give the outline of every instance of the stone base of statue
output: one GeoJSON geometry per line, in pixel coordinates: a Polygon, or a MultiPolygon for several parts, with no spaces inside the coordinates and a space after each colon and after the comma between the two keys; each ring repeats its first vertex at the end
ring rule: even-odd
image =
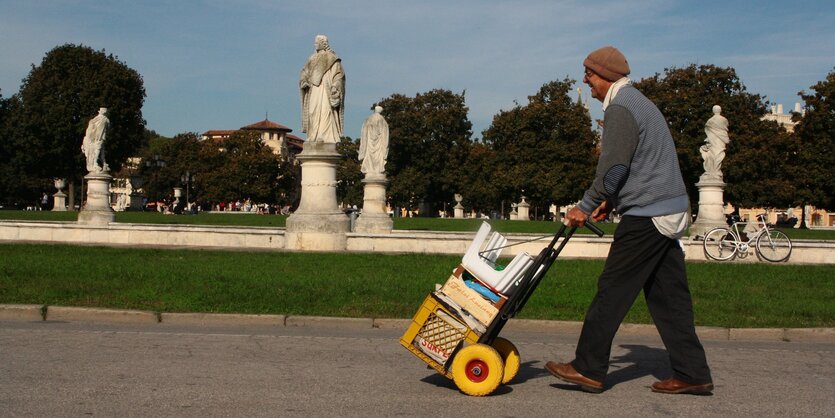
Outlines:
{"type": "Polygon", "coordinates": [[[517,215],[516,220],[522,220],[526,221],[530,220],[529,212],[530,204],[526,201],[526,197],[523,196],[520,203],[517,206],[517,215]]]}
{"type": "Polygon", "coordinates": [[[54,198],[52,211],[67,211],[66,205],[66,201],[67,195],[61,191],[59,191],[53,195],[54,198]]]}
{"type": "Polygon", "coordinates": [[[140,211],[144,210],[143,201],[143,196],[138,193],[131,193],[129,199],[129,204],[128,211],[140,211]]]}
{"type": "Polygon", "coordinates": [[[361,181],[364,183],[364,196],[362,212],[357,221],[354,229],[356,232],[377,233],[390,233],[393,228],[393,222],[386,211],[386,185],[388,182],[384,175],[368,176],[361,181]]]}
{"type": "Polygon", "coordinates": [[[87,183],[87,199],[85,205],[79,213],[78,222],[86,224],[107,224],[114,221],[115,217],[115,213],[110,204],[110,184],[113,177],[106,172],[99,172],[97,173],[90,173],[84,177],[87,183]]]}
{"type": "Polygon", "coordinates": [[[342,157],[336,150],[335,145],[318,142],[307,142],[303,152],[296,156],[302,166],[301,187],[301,199],[298,209],[286,220],[286,248],[292,250],[333,251],[345,250],[347,246],[347,234],[350,230],[350,218],[337,206],[336,191],[336,168],[342,157]]]}
{"type": "Polygon", "coordinates": [[[460,219],[464,218],[464,207],[459,201],[453,209],[454,213],[454,218],[456,219],[460,219]]]}
{"type": "Polygon", "coordinates": [[[180,187],[174,187],[173,190],[174,194],[174,198],[173,207],[177,207],[180,203],[180,198],[182,197],[182,193],[183,189],[180,187]]]}
{"type": "Polygon", "coordinates": [[[727,225],[724,210],[725,206],[724,201],[724,187],[727,185],[721,179],[701,177],[701,181],[695,184],[699,190],[699,203],[696,221],[690,228],[690,236],[703,236],[706,232],[715,227],[727,225]]]}

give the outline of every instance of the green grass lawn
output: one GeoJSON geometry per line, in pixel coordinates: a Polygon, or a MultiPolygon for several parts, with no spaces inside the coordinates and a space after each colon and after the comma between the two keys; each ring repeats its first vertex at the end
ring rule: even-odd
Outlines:
{"type": "MultiPolygon", "coordinates": [[[[209,312],[407,318],[412,316],[435,283],[443,283],[460,261],[460,257],[422,254],[390,255],[359,253],[237,252],[198,250],[170,250],[53,245],[0,244],[0,303],[102,307],[151,310],[161,312],[209,312]]],[[[807,266],[755,264],[687,263],[697,325],[732,327],[833,327],[835,323],[835,266],[807,266]]],[[[603,261],[577,260],[558,260],[521,313],[522,318],[565,320],[581,320],[596,288],[596,279],[602,269],[603,261]]],[[[649,315],[640,296],[626,319],[631,323],[650,323],[649,315]]]]}
{"type": "MultiPolygon", "coordinates": [[[[284,227],[287,216],[277,215],[263,215],[240,213],[201,213],[197,215],[167,215],[156,212],[116,212],[115,222],[126,223],[174,224],[214,225],[224,225],[254,227],[284,227]]],[[[483,221],[482,219],[403,218],[393,218],[394,229],[399,230],[475,232],[483,221]]],[[[553,234],[559,227],[559,223],[542,221],[532,221],[488,220],[494,230],[504,233],[553,234]]],[[[22,211],[0,210],[0,219],[17,220],[76,221],[78,212],[22,211]]],[[[793,239],[835,240],[835,230],[820,230],[780,229],[793,239]]],[[[611,236],[617,224],[604,223],[599,225],[606,234],[611,236]]],[[[592,234],[586,228],[577,230],[577,234],[592,234]]]]}

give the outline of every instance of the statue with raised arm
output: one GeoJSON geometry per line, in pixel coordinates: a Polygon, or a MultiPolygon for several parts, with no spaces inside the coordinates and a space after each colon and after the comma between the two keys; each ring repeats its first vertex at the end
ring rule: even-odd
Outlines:
{"type": "Polygon", "coordinates": [[[721,165],[724,158],[726,145],[730,142],[728,131],[729,124],[727,119],[721,115],[721,106],[715,105],[712,109],[714,115],[705,123],[705,131],[706,135],[705,144],[700,147],[700,152],[704,160],[704,166],[705,172],[702,176],[702,179],[707,179],[722,180],[723,176],[721,169],[721,165]]]}
{"type": "Polygon", "coordinates": [[[315,53],[310,57],[301,71],[300,80],[300,87],[302,111],[302,132],[307,133],[309,142],[338,143],[343,134],[344,113],[345,77],[340,58],[330,49],[327,37],[323,35],[317,35],[315,39],[315,53]]]}
{"type": "Polygon", "coordinates": [[[100,108],[97,115],[89,121],[82,143],[81,149],[86,158],[86,166],[89,172],[93,173],[96,172],[108,171],[109,168],[105,161],[103,146],[110,123],[107,117],[107,108],[100,108]],[[98,164],[101,160],[101,165],[98,164]]]}
{"type": "Polygon", "coordinates": [[[382,107],[375,105],[374,112],[365,121],[362,127],[360,149],[359,148],[358,159],[362,162],[360,171],[368,177],[384,177],[388,151],[389,133],[389,128],[385,118],[381,115],[382,107]]]}

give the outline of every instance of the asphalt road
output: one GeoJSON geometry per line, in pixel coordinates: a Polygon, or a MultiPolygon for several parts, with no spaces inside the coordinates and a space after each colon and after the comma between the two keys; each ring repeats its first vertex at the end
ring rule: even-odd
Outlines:
{"type": "Polygon", "coordinates": [[[546,360],[571,360],[577,335],[553,335],[510,330],[502,335],[518,345],[523,363],[517,379],[486,398],[463,396],[450,381],[432,371],[397,343],[402,330],[307,327],[227,327],[155,325],[125,325],[10,321],[0,323],[0,415],[9,417],[86,416],[238,416],[339,417],[404,416],[507,417],[598,416],[831,416],[835,408],[835,343],[704,341],[716,384],[714,396],[668,395],[652,393],[648,387],[658,378],[668,377],[668,362],[658,338],[633,336],[616,339],[605,393],[595,395],[582,392],[560,382],[542,369],[546,360]]]}

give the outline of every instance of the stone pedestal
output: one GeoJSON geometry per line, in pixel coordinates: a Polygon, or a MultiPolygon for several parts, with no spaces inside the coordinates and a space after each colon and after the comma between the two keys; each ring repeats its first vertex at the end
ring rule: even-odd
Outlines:
{"type": "Polygon", "coordinates": [[[54,198],[53,203],[53,207],[52,211],[67,211],[66,202],[67,195],[63,191],[64,186],[65,188],[66,183],[65,179],[61,178],[54,178],[54,185],[58,191],[53,195],[54,198]]]}
{"type": "Polygon", "coordinates": [[[517,220],[522,220],[526,221],[530,220],[529,212],[530,204],[525,201],[526,197],[523,196],[520,203],[517,206],[517,220]]]}
{"type": "Polygon", "coordinates": [[[52,211],[67,211],[66,205],[66,201],[67,195],[61,191],[59,191],[53,195],[54,198],[52,211]]]}
{"type": "Polygon", "coordinates": [[[133,211],[141,211],[144,209],[143,202],[143,197],[141,194],[133,192],[135,193],[131,193],[129,199],[130,201],[128,210],[133,211]]]}
{"type": "Polygon", "coordinates": [[[459,219],[464,218],[464,207],[459,201],[453,209],[454,211],[454,218],[459,219]]]}
{"type": "Polygon", "coordinates": [[[332,251],[344,250],[348,247],[346,234],[350,229],[350,220],[338,207],[336,196],[336,167],[342,157],[335,149],[335,144],[306,143],[304,151],[297,156],[302,168],[301,191],[301,199],[298,209],[286,220],[286,248],[292,250],[332,251]]]}
{"type": "Polygon", "coordinates": [[[110,204],[110,193],[109,189],[112,178],[107,172],[102,172],[98,173],[90,173],[84,177],[87,184],[87,199],[85,205],[79,213],[78,222],[86,224],[107,224],[111,222],[115,219],[115,213],[110,204]]]}
{"type": "Polygon", "coordinates": [[[183,189],[180,187],[174,187],[173,190],[174,196],[174,200],[173,205],[174,207],[178,206],[180,202],[180,198],[182,197],[182,193],[183,189]]]}
{"type": "Polygon", "coordinates": [[[388,182],[384,176],[376,177],[370,176],[361,181],[364,183],[364,196],[362,213],[356,221],[355,232],[381,233],[390,233],[393,228],[393,222],[386,212],[386,186],[388,182]]]}
{"type": "Polygon", "coordinates": [[[703,235],[712,228],[727,225],[724,210],[724,201],[723,194],[726,183],[720,180],[707,180],[703,179],[695,185],[699,188],[699,203],[696,222],[690,227],[690,236],[703,235]]]}

